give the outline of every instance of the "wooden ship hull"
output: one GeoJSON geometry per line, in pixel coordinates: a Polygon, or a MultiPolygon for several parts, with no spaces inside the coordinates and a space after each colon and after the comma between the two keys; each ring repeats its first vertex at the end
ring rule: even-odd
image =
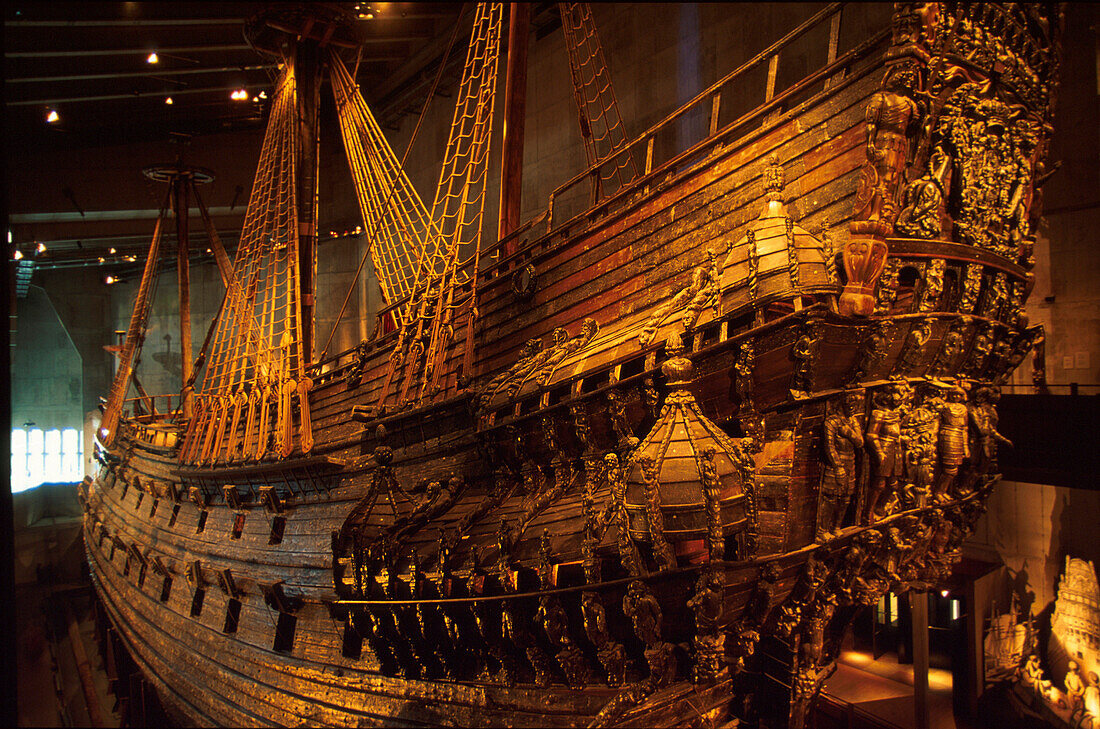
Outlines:
{"type": "MultiPolygon", "coordinates": [[[[887,591],[927,590],[946,578],[997,477],[990,387],[1005,381],[1042,334],[1020,318],[1030,283],[1026,255],[961,240],[963,174],[957,171],[922,230],[903,236],[895,219],[915,220],[901,183],[918,181],[959,87],[990,77],[980,61],[961,59],[967,8],[942,3],[931,19],[898,9],[902,21],[844,54],[734,122],[719,126],[713,92],[699,97],[716,116],[709,135],[672,159],[652,165],[652,143],[675,115],[631,144],[650,153],[642,174],[563,222],[562,201],[497,243],[466,290],[476,289],[478,315],[459,319],[438,372],[416,371],[414,357],[396,357],[403,334],[395,330],[308,367],[311,444],[284,457],[238,458],[204,454],[201,403],[189,422],[151,416],[124,418],[102,454],[103,468],[81,486],[87,554],[98,594],[119,635],[172,714],[184,724],[244,726],[718,726],[736,719],[765,726],[801,726],[855,613],[887,591]],[[868,154],[868,107],[883,101],[884,81],[901,65],[918,68],[928,129],[914,135],[885,215],[867,215],[866,177],[885,177],[868,154]],[[962,67],[967,79],[935,84],[947,63],[962,67]],[[850,456],[829,454],[846,426],[850,456]],[[866,250],[889,250],[877,263],[866,250]]],[[[1049,98],[1028,98],[1016,104],[1039,121],[1049,115],[1049,98]]],[[[840,17],[831,5],[801,30],[840,17]]],[[[1011,42],[1037,44],[1034,23],[1011,42]]],[[[990,17],[1016,22],[1015,11],[996,8],[990,17]]],[[[789,37],[761,56],[759,63],[780,52],[789,37]]],[[[1056,64],[1048,43],[1042,72],[1056,64]]]]}

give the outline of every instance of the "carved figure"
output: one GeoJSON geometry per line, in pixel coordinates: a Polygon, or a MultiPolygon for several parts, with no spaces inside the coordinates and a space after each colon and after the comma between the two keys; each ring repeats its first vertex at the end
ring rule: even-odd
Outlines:
{"type": "Polygon", "coordinates": [[[947,333],[942,341],[941,348],[936,361],[929,374],[936,375],[940,375],[950,371],[954,364],[955,360],[963,345],[963,339],[961,329],[956,323],[947,333]]]}
{"type": "MultiPolygon", "coordinates": [[[[878,229],[883,235],[892,232],[893,222],[897,215],[897,194],[900,181],[909,157],[910,142],[920,121],[921,111],[916,99],[919,80],[915,69],[901,65],[889,73],[884,80],[883,89],[873,96],[866,110],[867,160],[860,178],[854,217],[858,221],[883,222],[878,229]]],[[[853,232],[877,232],[872,228],[853,232]]]]}
{"type": "Polygon", "coordinates": [[[721,669],[722,659],[724,651],[724,636],[720,634],[718,628],[722,613],[721,579],[717,573],[704,573],[699,576],[696,585],[696,592],[688,603],[694,614],[695,628],[694,646],[695,650],[695,664],[693,670],[693,679],[697,682],[713,681],[721,669]]]}
{"type": "Polygon", "coordinates": [[[900,438],[900,415],[898,411],[898,393],[893,386],[876,393],[873,398],[873,406],[868,423],[865,440],[871,454],[874,468],[865,506],[862,523],[866,524],[884,515],[878,511],[891,497],[902,473],[903,462],[900,438]]]}
{"type": "Polygon", "coordinates": [[[906,187],[904,195],[904,206],[899,214],[894,227],[897,234],[914,238],[927,239],[939,238],[942,233],[940,211],[944,198],[944,185],[943,180],[949,160],[947,155],[938,147],[932,154],[926,173],[920,178],[912,182],[906,187]]]}
{"type": "Polygon", "coordinates": [[[901,418],[901,433],[905,456],[905,486],[902,490],[901,501],[906,508],[923,507],[935,478],[935,474],[939,420],[938,413],[942,403],[936,391],[926,387],[918,404],[901,418]]]}
{"type": "Polygon", "coordinates": [[[1051,681],[1043,678],[1043,674],[1038,657],[1034,652],[1028,656],[1022,670],[1022,678],[1026,686],[1030,686],[1041,699],[1045,699],[1049,696],[1052,685],[1051,681]]]}
{"type": "Polygon", "coordinates": [[[858,364],[852,378],[857,381],[864,379],[873,373],[888,353],[890,341],[896,327],[889,319],[883,319],[873,325],[867,337],[861,344],[858,364]]]}
{"type": "Polygon", "coordinates": [[[659,604],[646,585],[641,580],[635,580],[630,583],[628,591],[623,600],[623,610],[625,615],[630,618],[636,635],[650,648],[660,643],[661,633],[662,612],[659,604]]]}
{"type": "Polygon", "coordinates": [[[638,458],[645,484],[646,508],[646,516],[655,558],[660,566],[664,569],[674,568],[676,564],[676,560],[671,548],[664,535],[664,520],[661,508],[660,490],[656,465],[652,456],[648,454],[642,454],[638,458]]]}
{"type": "Polygon", "coordinates": [[[676,668],[676,662],[672,644],[665,642],[659,642],[652,645],[645,650],[645,655],[650,671],[649,684],[654,688],[662,688],[669,685],[675,680],[676,668]]]}
{"type": "Polygon", "coordinates": [[[915,324],[907,334],[899,360],[899,374],[910,374],[917,370],[924,362],[924,350],[926,345],[931,337],[931,321],[926,319],[915,324]]]}
{"type": "Polygon", "coordinates": [[[558,366],[568,357],[584,348],[594,337],[599,330],[597,322],[591,318],[587,318],[582,322],[580,334],[561,343],[555,337],[555,346],[540,369],[536,373],[539,384],[544,385],[549,382],[558,366]]]}
{"type": "Polygon", "coordinates": [[[999,418],[995,407],[1000,397],[999,387],[983,387],[978,389],[968,410],[970,424],[976,435],[977,455],[976,470],[982,474],[994,473],[997,468],[997,444],[1000,443],[1011,448],[1013,443],[997,430],[999,418]]]}
{"type": "Polygon", "coordinates": [[[597,650],[597,658],[605,672],[607,682],[609,686],[617,686],[625,683],[626,661],[626,652],[621,644],[611,640],[606,623],[606,613],[597,593],[590,591],[583,591],[581,609],[585,631],[589,640],[597,650]]]}
{"type": "Polygon", "coordinates": [[[631,431],[629,422],[626,416],[624,394],[613,387],[607,391],[605,396],[607,401],[607,413],[618,440],[618,448],[628,450],[637,446],[639,440],[631,431]]]}
{"type": "Polygon", "coordinates": [[[707,263],[696,268],[693,273],[691,283],[649,317],[638,336],[639,345],[644,348],[652,342],[659,328],[675,310],[686,307],[681,320],[685,331],[690,331],[695,325],[701,312],[710,305],[715,306],[715,316],[719,315],[719,297],[722,266],[718,261],[718,253],[712,248],[706,249],[707,263]]]}
{"type": "Polygon", "coordinates": [[[1089,727],[1089,729],[1097,729],[1100,725],[1100,679],[1096,672],[1089,672],[1088,677],[1089,681],[1085,688],[1083,694],[1084,712],[1081,722],[1081,727],[1089,727]]]}
{"type": "Polygon", "coordinates": [[[825,421],[823,442],[825,466],[820,493],[816,540],[821,542],[840,533],[843,519],[858,480],[856,452],[864,446],[863,430],[858,415],[863,405],[863,391],[854,391],[846,394],[831,404],[831,410],[825,421]]]}
{"type": "Polygon", "coordinates": [[[933,495],[937,502],[946,501],[949,497],[949,489],[954,483],[959,471],[960,465],[970,457],[968,437],[968,412],[965,404],[966,392],[958,385],[948,391],[945,402],[939,408],[939,426],[938,449],[940,472],[933,490],[933,495]]]}
{"type": "Polygon", "coordinates": [[[1074,660],[1069,660],[1063,682],[1071,713],[1070,720],[1072,724],[1076,718],[1084,713],[1084,703],[1085,685],[1079,673],[1079,664],[1074,660]]]}

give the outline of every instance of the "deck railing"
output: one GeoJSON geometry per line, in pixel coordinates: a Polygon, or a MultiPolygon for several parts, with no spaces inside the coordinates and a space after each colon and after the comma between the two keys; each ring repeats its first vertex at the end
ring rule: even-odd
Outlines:
{"type": "Polygon", "coordinates": [[[547,210],[486,250],[481,259],[492,262],[482,274],[484,282],[500,278],[565,237],[581,215],[590,221],[629,205],[711,154],[716,142],[734,142],[765,129],[785,112],[840,83],[852,70],[851,66],[888,40],[891,31],[887,26],[841,53],[841,22],[845,3],[831,3],[759,53],[699,93],[610,156],[575,175],[550,193],[547,210]],[[780,81],[783,52],[817,30],[827,33],[822,65],[794,79],[780,81]],[[645,154],[642,177],[619,189],[601,188],[595,184],[604,166],[618,164],[623,155],[645,154]],[[766,69],[761,102],[734,117],[752,95],[747,91],[753,81],[762,81],[753,71],[766,69]],[[680,127],[694,115],[707,121],[694,136],[681,134],[680,127]],[[534,232],[544,224],[543,232],[534,232]]]}

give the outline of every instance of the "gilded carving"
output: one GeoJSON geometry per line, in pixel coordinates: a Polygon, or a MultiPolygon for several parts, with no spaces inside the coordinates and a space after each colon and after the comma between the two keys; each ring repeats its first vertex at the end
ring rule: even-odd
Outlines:
{"type": "Polygon", "coordinates": [[[899,497],[904,508],[925,507],[934,480],[937,461],[937,443],[939,424],[939,412],[942,402],[935,387],[925,386],[920,389],[919,396],[914,405],[901,419],[901,435],[905,453],[905,485],[899,497]]]}
{"type": "Polygon", "coordinates": [[[592,591],[584,591],[582,595],[581,610],[586,636],[597,652],[597,658],[604,671],[607,684],[613,687],[622,685],[626,678],[626,652],[621,644],[612,640],[607,627],[606,612],[597,593],[592,591]]]}
{"type": "Polygon", "coordinates": [[[720,314],[720,284],[722,267],[718,259],[718,252],[709,247],[706,251],[707,263],[694,269],[690,284],[655,311],[647,320],[638,336],[639,345],[643,348],[648,346],[653,340],[659,328],[673,312],[684,309],[681,321],[685,331],[691,331],[702,311],[713,305],[716,317],[720,314]]]}
{"type": "Polygon", "coordinates": [[[896,302],[899,283],[900,262],[895,258],[888,258],[883,266],[874,303],[874,315],[883,316],[890,314],[896,302]]]}
{"type": "Polygon", "coordinates": [[[611,388],[606,392],[607,414],[618,439],[618,447],[623,450],[628,450],[637,446],[639,440],[632,432],[626,414],[624,394],[615,388],[611,388]]]}
{"type": "Polygon", "coordinates": [[[890,320],[884,319],[874,323],[870,328],[866,337],[861,344],[856,367],[852,375],[852,380],[859,381],[867,379],[875,374],[879,366],[888,354],[891,341],[897,326],[890,320]]]}
{"type": "Polygon", "coordinates": [[[942,375],[954,371],[956,360],[964,345],[963,333],[968,325],[968,318],[964,317],[953,322],[950,328],[944,336],[935,361],[929,371],[930,375],[942,375]]]}
{"type": "Polygon", "coordinates": [[[968,416],[971,428],[975,438],[975,446],[972,450],[976,458],[976,470],[981,474],[996,473],[998,468],[997,459],[998,444],[1012,447],[1012,442],[998,431],[999,419],[996,408],[1001,393],[997,386],[984,386],[977,389],[968,408],[968,416]]]}
{"type": "Polygon", "coordinates": [[[917,99],[919,95],[919,74],[914,66],[905,64],[894,67],[887,73],[880,91],[873,96],[866,110],[866,162],[862,170],[856,198],[852,233],[891,234],[897,213],[897,195],[909,157],[911,143],[920,123],[922,111],[917,99]]]}
{"type": "Polygon", "coordinates": [[[821,542],[833,536],[839,535],[848,506],[859,480],[857,455],[864,446],[863,429],[859,419],[863,409],[863,391],[853,391],[844,394],[829,403],[829,411],[823,426],[823,451],[825,467],[820,490],[817,526],[815,540],[821,542]]]}
{"type": "Polygon", "coordinates": [[[654,556],[662,569],[669,569],[676,566],[676,561],[671,548],[664,535],[665,528],[663,515],[661,509],[660,489],[656,464],[652,456],[646,453],[639,455],[637,461],[641,468],[643,478],[645,485],[645,499],[646,515],[649,533],[653,546],[654,556]]]}
{"type": "Polygon", "coordinates": [[[798,363],[792,378],[792,390],[799,392],[806,392],[812,389],[813,372],[818,348],[821,340],[820,323],[815,320],[805,324],[800,332],[799,336],[792,347],[791,354],[792,359],[798,363]]]}
{"type": "Polygon", "coordinates": [[[960,313],[968,314],[975,313],[981,288],[983,269],[981,264],[974,263],[966,266],[965,274],[962,289],[962,293],[958,308],[960,313]]]}
{"type": "Polygon", "coordinates": [[[949,160],[942,150],[938,148],[933,151],[924,175],[908,184],[905,190],[903,208],[899,214],[894,227],[898,235],[921,239],[936,239],[941,237],[942,233],[941,211],[944,203],[944,180],[949,160]]]}
{"type": "Polygon", "coordinates": [[[907,375],[915,373],[924,364],[925,356],[925,349],[931,337],[932,331],[931,320],[925,319],[914,323],[907,334],[900,354],[896,372],[901,375],[907,375]]]}
{"type": "Polygon", "coordinates": [[[964,367],[964,371],[972,375],[978,375],[982,370],[988,356],[991,352],[993,347],[994,331],[993,325],[987,322],[981,322],[972,342],[970,352],[964,367]]]}
{"type": "Polygon", "coordinates": [[[957,478],[961,464],[970,458],[968,432],[968,413],[966,405],[966,391],[958,384],[948,390],[945,401],[939,408],[938,450],[939,462],[939,474],[933,489],[933,495],[937,502],[947,501],[950,496],[949,490],[957,478]]]}
{"type": "Polygon", "coordinates": [[[900,394],[895,384],[876,391],[872,398],[872,407],[865,435],[865,441],[871,455],[872,473],[861,523],[866,524],[885,516],[884,510],[893,495],[902,472],[904,462],[900,436],[900,394]]]}
{"type": "Polygon", "coordinates": [[[704,571],[697,580],[694,594],[688,602],[688,607],[693,611],[695,624],[693,680],[697,683],[713,682],[721,670],[724,654],[725,635],[718,631],[723,610],[722,585],[720,576],[716,572],[704,571]]]}

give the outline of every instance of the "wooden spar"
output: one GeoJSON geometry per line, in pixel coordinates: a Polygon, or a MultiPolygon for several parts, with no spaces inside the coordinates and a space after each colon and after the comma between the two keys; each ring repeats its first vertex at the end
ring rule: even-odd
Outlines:
{"type": "MultiPolygon", "coordinates": [[[[499,211],[498,239],[504,238],[519,226],[522,180],[522,168],[527,77],[527,56],[529,29],[530,4],[512,2],[510,6],[510,13],[504,112],[501,182],[501,193],[499,211]]],[[[514,246],[509,246],[502,255],[508,255],[514,251],[514,246]]]]}
{"type": "Polygon", "coordinates": [[[296,167],[298,175],[297,199],[299,236],[298,263],[301,317],[300,328],[302,340],[303,365],[313,360],[315,299],[314,292],[314,278],[316,261],[318,172],[318,113],[320,102],[320,50],[317,44],[307,41],[296,44],[294,67],[298,86],[299,142],[298,158],[296,167]]]}
{"type": "Polygon", "coordinates": [[[233,266],[223,245],[205,205],[195,185],[193,176],[190,181],[205,230],[209,241],[224,285],[228,289],[233,276],[233,266]]]}
{"type": "Polygon", "coordinates": [[[182,411],[185,418],[190,417],[191,405],[184,386],[190,379],[192,364],[192,353],[190,307],[189,248],[188,215],[190,174],[182,173],[174,176],[169,184],[173,192],[176,218],[177,248],[177,266],[179,301],[180,339],[182,367],[181,372],[181,385],[182,411]]]}
{"type": "Polygon", "coordinates": [[[105,445],[109,446],[113,443],[122,413],[123,404],[131,379],[136,352],[143,342],[151,298],[152,285],[156,276],[162,228],[166,215],[166,209],[170,202],[171,191],[169,189],[157,219],[145,267],[139,288],[125,342],[119,356],[119,363],[101,423],[100,435],[105,445]]]}

